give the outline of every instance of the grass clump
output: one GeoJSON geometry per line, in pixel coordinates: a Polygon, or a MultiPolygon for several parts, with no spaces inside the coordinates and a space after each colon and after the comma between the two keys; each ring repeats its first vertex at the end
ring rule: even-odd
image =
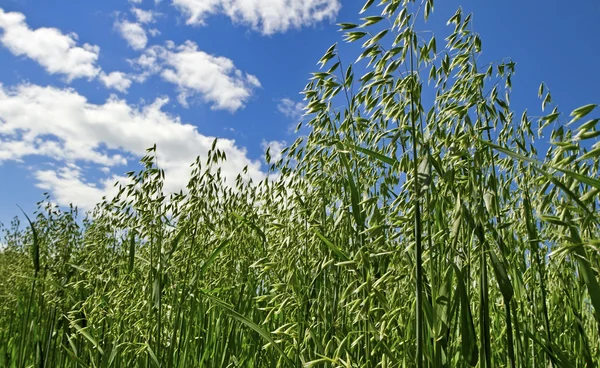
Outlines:
{"type": "MultiPolygon", "coordinates": [[[[61,210],[43,200],[29,226],[22,228],[17,221],[4,230],[7,247],[0,252],[0,366],[13,367],[433,367],[498,366],[525,367],[593,367],[600,360],[599,213],[599,149],[594,114],[595,104],[573,110],[569,125],[562,124],[557,107],[541,118],[515,117],[509,98],[514,64],[511,60],[477,66],[481,42],[460,10],[448,21],[453,29],[443,50],[431,34],[416,32],[416,20],[433,12],[433,1],[383,0],[380,14],[365,16],[361,25],[341,23],[347,42],[363,41],[359,64],[343,66],[336,44],[321,58],[322,70],[314,74],[305,89],[309,134],[297,139],[272,166],[278,179],[252,183],[241,175],[235,183],[225,184],[218,167],[225,155],[213,146],[207,157],[196,160],[186,192],[168,196],[163,193],[164,172],[154,164],[154,148],[142,159],[143,171],[129,174],[132,184],[121,187],[118,197],[102,202],[80,222],[75,209],[61,210]],[[540,158],[533,143],[540,135],[552,138],[546,154],[540,158]]],[[[553,108],[550,94],[543,84],[539,91],[545,108],[553,108]]],[[[369,0],[363,10],[368,14],[375,8],[369,0]]]]}

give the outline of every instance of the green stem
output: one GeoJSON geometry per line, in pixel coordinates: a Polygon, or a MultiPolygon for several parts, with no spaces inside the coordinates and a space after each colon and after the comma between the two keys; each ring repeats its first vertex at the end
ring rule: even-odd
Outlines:
{"type": "Polygon", "coordinates": [[[413,196],[415,209],[414,210],[414,225],[415,247],[416,269],[416,337],[417,341],[416,354],[416,360],[417,368],[422,368],[423,364],[423,348],[424,344],[423,329],[423,287],[422,242],[422,229],[420,207],[420,187],[418,177],[418,134],[416,124],[415,100],[416,79],[414,71],[414,52],[412,38],[411,36],[410,62],[411,76],[410,92],[412,145],[413,145],[413,179],[414,191],[413,196]]]}

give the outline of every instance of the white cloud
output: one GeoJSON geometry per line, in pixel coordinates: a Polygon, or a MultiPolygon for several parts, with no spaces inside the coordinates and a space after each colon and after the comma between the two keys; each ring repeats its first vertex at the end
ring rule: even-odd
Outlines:
{"type": "Polygon", "coordinates": [[[38,182],[36,186],[51,193],[55,201],[61,205],[75,204],[80,208],[86,210],[90,210],[106,196],[106,198],[112,198],[117,194],[118,188],[113,185],[117,182],[124,183],[128,183],[128,178],[115,175],[108,176],[100,181],[99,185],[86,181],[83,175],[81,168],[73,164],[69,164],[57,170],[38,170],[33,174],[38,182]]]}
{"type": "Polygon", "coordinates": [[[221,13],[226,15],[235,23],[244,24],[267,35],[286,31],[291,28],[296,28],[317,23],[327,19],[334,20],[341,7],[341,2],[337,0],[172,0],[173,4],[187,17],[186,23],[192,25],[204,25],[208,16],[221,13]]]}
{"type": "MultiPolygon", "coordinates": [[[[131,81],[123,72],[104,73],[96,64],[99,54],[99,47],[86,44],[77,47],[77,35],[73,33],[66,35],[57,29],[44,27],[32,30],[27,26],[24,14],[13,12],[7,13],[0,9],[0,30],[3,32],[0,37],[0,42],[14,54],[18,56],[26,56],[37,62],[51,74],[61,74],[66,76],[67,81],[84,77],[91,79],[96,77],[108,88],[112,88],[124,92],[130,87],[131,81]]],[[[136,34],[134,26],[134,31],[128,34],[134,44],[146,46],[143,38],[136,34]]]]}
{"type": "MultiPolygon", "coordinates": [[[[98,200],[99,195],[106,192],[114,177],[108,176],[97,186],[85,181],[79,166],[84,164],[102,171],[104,167],[117,167],[146,154],[146,148],[157,145],[159,164],[166,172],[165,190],[175,192],[186,186],[190,173],[190,165],[198,155],[205,157],[213,142],[213,137],[200,134],[195,126],[181,122],[180,118],[161,111],[168,99],[158,99],[150,104],[139,106],[128,105],[126,101],[112,97],[103,104],[92,103],[72,89],[62,89],[32,85],[23,85],[13,88],[6,88],[0,85],[0,161],[21,160],[28,156],[35,155],[65,166],[57,170],[40,170],[35,173],[39,186],[51,189],[58,203],[64,205],[73,202],[87,209],[98,200]]],[[[265,177],[259,161],[249,159],[245,149],[236,146],[234,139],[219,139],[217,147],[226,153],[227,161],[221,165],[223,175],[231,184],[244,166],[248,166],[248,175],[256,181],[265,177]]]]}
{"type": "Polygon", "coordinates": [[[158,15],[156,12],[149,10],[145,10],[138,8],[134,7],[130,10],[134,15],[139,23],[145,24],[147,23],[151,23],[155,21],[155,17],[158,15]]]}
{"type": "Polygon", "coordinates": [[[130,3],[137,4],[141,4],[142,2],[142,0],[129,0],[130,3]]]}
{"type": "Polygon", "coordinates": [[[265,152],[266,154],[266,150],[269,149],[269,153],[271,157],[271,161],[272,163],[278,161],[282,156],[282,151],[286,146],[287,148],[287,142],[285,141],[279,141],[275,140],[271,141],[267,141],[263,140],[261,143],[261,146],[265,152]]]}
{"type": "Polygon", "coordinates": [[[135,63],[145,71],[142,79],[148,74],[160,74],[163,79],[176,85],[180,93],[178,99],[182,105],[187,106],[188,97],[193,97],[197,95],[204,101],[211,104],[211,109],[221,109],[233,112],[245,106],[255,89],[260,87],[260,82],[256,77],[237,69],[232,61],[226,57],[214,56],[199,50],[194,42],[189,41],[178,47],[168,42],[166,47],[154,46],[148,49],[135,63]]]}
{"type": "Polygon", "coordinates": [[[108,74],[105,74],[103,71],[99,76],[99,78],[104,85],[108,88],[113,88],[121,92],[126,92],[131,85],[132,81],[124,72],[115,71],[108,74]]]}
{"type": "Polygon", "coordinates": [[[0,28],[3,32],[0,38],[0,42],[13,54],[19,56],[25,56],[37,62],[51,74],[61,74],[66,76],[67,81],[83,77],[92,78],[98,75],[100,69],[96,64],[99,53],[99,46],[86,44],[77,47],[77,35],[73,33],[66,35],[57,29],[44,27],[33,30],[25,23],[26,18],[22,13],[12,12],[7,13],[0,9],[0,28]]]}
{"type": "Polygon", "coordinates": [[[304,114],[304,110],[305,104],[301,102],[295,102],[288,98],[284,98],[279,101],[277,107],[278,111],[290,118],[294,120],[300,120],[304,114]]]}
{"type": "Polygon", "coordinates": [[[122,21],[117,21],[115,26],[123,38],[128,42],[129,46],[136,50],[141,50],[145,48],[147,44],[148,40],[146,33],[141,24],[127,21],[126,19],[122,21]]]}

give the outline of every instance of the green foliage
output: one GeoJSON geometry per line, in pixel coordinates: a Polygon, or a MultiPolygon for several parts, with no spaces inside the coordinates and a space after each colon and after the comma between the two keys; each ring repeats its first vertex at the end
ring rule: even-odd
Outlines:
{"type": "Polygon", "coordinates": [[[320,58],[321,71],[314,73],[305,89],[308,135],[298,138],[273,165],[275,179],[254,183],[241,174],[234,184],[226,185],[218,166],[226,157],[214,144],[204,162],[197,158],[186,192],[167,196],[163,192],[164,172],[155,165],[155,146],[149,149],[141,171],[128,173],[132,183],[120,187],[118,197],[101,203],[81,221],[75,208],[60,212],[47,198],[24,230],[17,220],[4,230],[6,247],[0,253],[0,367],[433,367],[500,366],[523,367],[592,367],[600,361],[600,223],[598,117],[580,124],[579,120],[595,112],[594,103],[573,110],[571,123],[565,125],[545,85],[538,90],[543,108],[552,107],[552,113],[538,118],[537,135],[526,112],[516,120],[509,99],[514,64],[511,60],[477,66],[482,43],[460,8],[448,22],[452,30],[443,49],[429,33],[415,30],[417,16],[433,19],[434,1],[383,0],[380,7],[370,0],[364,5],[362,24],[341,23],[346,42],[362,41],[363,51],[355,64],[343,64],[335,44],[320,58]],[[545,157],[539,157],[533,140],[550,137],[551,143],[545,157]]]}

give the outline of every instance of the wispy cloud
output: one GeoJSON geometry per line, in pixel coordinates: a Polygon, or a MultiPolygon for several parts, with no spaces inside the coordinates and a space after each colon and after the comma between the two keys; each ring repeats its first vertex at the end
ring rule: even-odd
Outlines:
{"type": "Polygon", "coordinates": [[[145,24],[147,23],[151,23],[155,22],[155,17],[159,14],[151,10],[146,10],[135,7],[134,6],[131,10],[131,11],[134,15],[139,23],[145,24]]]}
{"type": "Polygon", "coordinates": [[[302,102],[296,102],[288,98],[284,98],[279,101],[277,107],[278,111],[287,117],[293,120],[300,120],[304,114],[304,110],[305,104],[302,102]]]}
{"type": "Polygon", "coordinates": [[[216,14],[225,14],[235,23],[246,25],[266,35],[287,31],[292,28],[298,28],[320,22],[329,19],[334,19],[341,8],[341,2],[337,0],[172,0],[172,2],[187,18],[186,23],[192,25],[204,25],[208,16],[216,14]]]}

